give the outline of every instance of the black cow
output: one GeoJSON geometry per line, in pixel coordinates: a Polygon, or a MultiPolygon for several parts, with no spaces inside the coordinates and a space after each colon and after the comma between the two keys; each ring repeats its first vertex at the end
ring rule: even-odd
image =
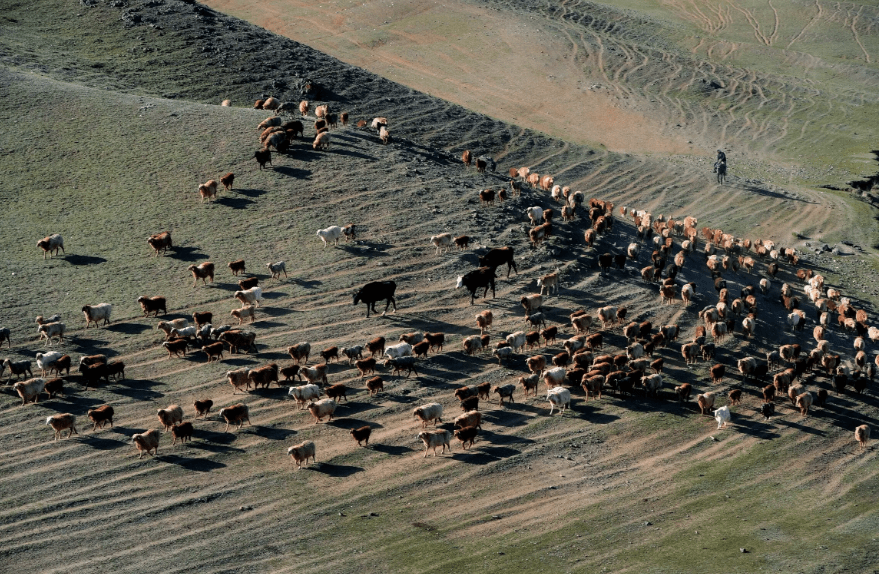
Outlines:
{"type": "Polygon", "coordinates": [[[396,313],[396,304],[394,296],[397,284],[393,281],[379,281],[377,282],[371,282],[362,287],[354,297],[353,304],[356,305],[362,301],[367,305],[367,317],[371,316],[369,311],[376,312],[375,303],[382,300],[387,300],[386,307],[382,315],[386,313],[392,303],[396,313]]]}
{"type": "Polygon", "coordinates": [[[500,266],[506,263],[508,266],[507,279],[511,269],[518,273],[514,259],[514,251],[512,247],[506,246],[504,247],[491,249],[485,256],[478,256],[478,261],[479,267],[490,267],[494,272],[500,266]]]}
{"type": "Polygon", "coordinates": [[[483,298],[487,296],[488,287],[492,288],[493,298],[495,297],[495,267],[485,266],[458,277],[456,288],[464,286],[471,292],[471,305],[473,305],[476,292],[481,287],[485,287],[483,298]]]}

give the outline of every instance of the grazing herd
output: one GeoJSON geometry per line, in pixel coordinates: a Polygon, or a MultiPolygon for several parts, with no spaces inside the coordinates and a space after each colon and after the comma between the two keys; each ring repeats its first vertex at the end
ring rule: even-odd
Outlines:
{"type": "MultiPolygon", "coordinates": [[[[516,390],[521,386],[525,399],[537,395],[540,379],[545,382],[549,416],[571,410],[572,391],[581,388],[584,401],[600,400],[609,392],[626,399],[639,395],[656,402],[663,399],[670,356],[654,357],[661,350],[678,343],[684,368],[715,360],[716,348],[730,337],[770,339],[758,322],[765,304],[783,309],[795,337],[813,315],[815,348],[808,350],[797,344],[782,344],[763,359],[750,356],[714,363],[709,369],[711,385],[720,385],[737,370],[743,384],[729,391],[726,406],[715,405],[722,395],[715,389],[696,394],[693,400],[703,416],[713,414],[720,430],[731,423],[742,400],[744,383],[757,384],[764,402],[760,412],[767,421],[774,415],[777,400],[788,401],[806,418],[812,408],[825,407],[830,393],[818,382],[822,374],[838,395],[850,386],[859,394],[868,388],[879,365],[879,356],[869,361],[866,342],[879,342],[879,328],[869,326],[867,313],[809,269],[797,268],[799,254],[768,241],[753,241],[705,227],[698,231],[693,216],[675,220],[622,206],[618,216],[631,219],[633,232],[619,252],[600,250],[620,228],[612,201],[585,198],[583,192],[556,185],[554,177],[524,168],[511,168],[509,186],[479,191],[484,206],[522,195],[525,185],[561,204],[562,226],[588,220],[583,249],[593,255],[600,276],[623,272],[633,261],[637,266],[643,250],[653,253],[635,277],[659,292],[659,305],[681,305],[685,313],[696,297],[697,282],[678,279],[682,271],[710,276],[718,300],[695,313],[698,323],[690,341],[677,343],[681,333],[677,324],[654,325],[650,320],[626,322],[628,307],[605,305],[593,312],[570,310],[570,336],[563,335],[568,325],[551,325],[545,303],[561,294],[563,271],[559,268],[536,279],[539,292],[519,297],[528,330],[511,332],[490,345],[497,326],[492,310],[482,310],[475,318],[477,334],[461,334],[463,352],[471,357],[489,352],[500,364],[526,373],[505,384],[462,387],[453,392],[464,414],[455,418],[452,429],[442,429],[444,409],[440,402],[423,403],[412,411],[422,428],[417,437],[428,452],[444,454],[454,437],[465,450],[474,446],[484,421],[478,403],[496,395],[498,408],[516,404],[516,390]],[[765,261],[765,274],[756,288],[747,284],[735,298],[726,279],[748,277],[765,261]],[[803,283],[801,292],[786,281],[781,285],[777,304],[769,297],[774,279],[785,271],[803,283]],[[827,336],[853,338],[850,358],[832,352],[827,336]],[[617,354],[605,349],[605,342],[625,337],[626,344],[617,354]],[[542,346],[564,348],[559,353],[522,355],[542,346]],[[838,330],[833,326],[832,313],[837,313],[838,330]]],[[[303,341],[286,349],[292,363],[283,367],[276,363],[225,372],[234,395],[297,380],[308,384],[290,387],[286,393],[316,424],[331,420],[349,401],[346,383],[329,384],[330,363],[344,361],[355,368],[370,397],[386,392],[386,380],[375,372],[381,364],[393,376],[418,377],[419,361],[442,351],[448,335],[438,332],[411,332],[389,346],[384,335],[350,347],[331,346],[315,353],[323,362],[309,367],[311,344],[303,341]]],[[[256,331],[241,328],[243,323],[254,324],[263,304],[263,290],[257,277],[244,277],[232,297],[242,306],[229,312],[238,325],[212,326],[213,313],[194,311],[192,326],[186,318],[158,322],[169,358],[185,356],[189,349],[205,354],[205,363],[225,361],[225,353],[257,353],[256,331]]],[[[35,356],[42,377],[33,378],[30,361],[3,360],[0,376],[8,369],[23,406],[64,392],[62,371],[70,375],[71,356],[49,351],[35,356]]],[[[519,276],[513,246],[502,246],[479,256],[477,268],[457,277],[456,288],[466,287],[473,306],[478,296],[496,298],[499,266],[519,276]]],[[[162,431],[172,434],[172,446],[192,439],[197,430],[180,405],[169,405],[156,413],[163,430],[151,429],[130,437],[139,454],[157,455],[162,431]]],[[[302,121],[285,122],[275,115],[259,124],[261,149],[254,154],[261,169],[271,162],[271,148],[283,153],[302,131],[302,121]]],[[[78,367],[85,388],[125,378],[124,363],[95,355],[81,357],[78,367]]],[[[534,205],[521,214],[528,223],[527,239],[536,250],[555,234],[555,209],[534,205]]],[[[378,301],[397,312],[395,280],[368,282],[354,294],[353,305],[364,303],[370,318],[378,301]]],[[[316,107],[314,150],[330,148],[329,128],[337,125],[337,118],[326,105],[316,107]]],[[[468,249],[470,236],[442,232],[429,238],[437,257],[468,249]]],[[[64,342],[66,329],[59,316],[37,317],[39,340],[64,342]]],[[[249,406],[239,402],[218,411],[227,431],[250,423],[249,406]]],[[[354,223],[317,230],[324,247],[357,239],[354,223]]],[[[111,325],[112,304],[83,305],[86,328],[111,325]]],[[[46,418],[57,439],[78,434],[75,414],[63,413],[46,418]]],[[[286,451],[298,468],[316,462],[316,443],[307,440],[286,451]]],[[[137,297],[144,318],[168,313],[168,302],[164,296],[137,297]]],[[[114,407],[103,405],[86,411],[94,433],[113,423],[114,407]]],[[[215,264],[209,261],[189,266],[194,288],[214,282],[215,264]]],[[[64,251],[63,238],[56,233],[37,242],[45,258],[64,251]]],[[[147,238],[155,257],[174,248],[167,230],[147,238]]],[[[206,419],[214,404],[209,398],[194,401],[193,420],[206,419]]],[[[365,425],[349,432],[358,445],[368,447],[373,428],[365,425]]],[[[264,263],[273,280],[288,279],[285,261],[264,263]]],[[[383,143],[391,141],[386,118],[375,118],[371,125],[383,143]]],[[[203,201],[217,197],[218,182],[211,179],[197,188],[203,201]]],[[[483,173],[488,163],[465,150],[461,161],[483,173]]],[[[673,397],[688,403],[695,390],[686,382],[674,388],[673,397]]],[[[855,438],[862,448],[868,444],[870,427],[862,424],[855,429],[855,438]]],[[[227,263],[233,277],[247,273],[244,259],[227,263]]],[[[281,112],[296,108],[270,99],[260,107],[281,112]]],[[[219,178],[227,192],[233,188],[234,173],[219,178]]],[[[0,327],[0,341],[11,345],[11,330],[0,327]]],[[[304,100],[297,108],[304,118],[311,106],[304,100]]]]}

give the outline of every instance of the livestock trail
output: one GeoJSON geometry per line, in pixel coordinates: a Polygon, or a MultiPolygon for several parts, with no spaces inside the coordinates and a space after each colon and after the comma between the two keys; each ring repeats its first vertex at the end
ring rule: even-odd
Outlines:
{"type": "MultiPolygon", "coordinates": [[[[784,263],[766,298],[759,296],[756,335],[745,342],[740,329],[717,346],[715,361],[727,364],[728,376],[719,386],[706,381],[710,361],[686,368],[679,347],[691,339],[699,310],[717,301],[701,248],[684,265],[677,282],[696,282],[696,304],[660,306],[657,287],[640,279],[653,243],[644,243],[638,263],[599,274],[595,259],[602,253],[624,253],[637,232],[624,216],[588,250],[582,236],[591,223],[582,209],[570,224],[556,218],[552,237],[534,249],[528,243],[527,207],[560,208],[547,193],[525,185],[521,196],[480,206],[478,191],[508,184],[497,174],[478,175],[449,153],[399,137],[382,146],[376,133],[350,126],[333,130],[329,151],[312,150],[313,129],[262,172],[251,158],[264,111],[211,106],[102,91],[7,71],[8,102],[35,133],[52,127],[53,137],[28,142],[28,155],[4,156],[3,178],[18,190],[16,209],[4,212],[0,228],[10,263],[9,305],[2,322],[12,329],[11,359],[30,359],[46,345],[36,340],[34,316],[60,313],[69,338],[51,346],[74,356],[101,352],[126,363],[126,379],[85,391],[75,374],[68,379],[65,396],[22,407],[7,385],[1,398],[0,529],[3,556],[42,572],[85,570],[97,560],[116,571],[142,570],[158,552],[179,571],[222,572],[237,563],[268,571],[450,571],[480,556],[490,572],[538,561],[552,569],[651,564],[660,545],[666,563],[693,563],[689,531],[705,532],[696,567],[706,569],[731,548],[749,547],[745,572],[771,551],[782,565],[799,560],[803,543],[831,546],[825,564],[848,559],[874,544],[865,525],[874,513],[875,451],[859,452],[851,436],[856,423],[876,424],[874,394],[836,394],[805,419],[781,396],[774,421],[762,422],[758,385],[742,384],[733,367],[746,354],[760,359],[785,342],[813,346],[806,333],[785,331],[787,312],[777,300],[782,280],[794,286],[805,308],[810,308],[792,268],[784,263]],[[665,360],[664,385],[657,400],[613,394],[588,400],[575,382],[570,412],[549,418],[544,394],[500,405],[482,400],[483,428],[472,451],[453,441],[452,454],[424,460],[412,408],[433,400],[444,405],[443,428],[460,412],[453,391],[464,385],[515,383],[530,353],[553,357],[573,334],[567,315],[580,307],[592,314],[602,306],[628,307],[627,320],[680,325],[679,340],[653,352],[665,360]],[[400,377],[380,368],[386,391],[370,398],[355,369],[342,360],[329,363],[329,384],[344,383],[350,390],[331,423],[317,424],[287,396],[286,385],[236,394],[224,378],[227,370],[290,361],[285,348],[302,340],[320,348],[361,344],[380,334],[391,343],[410,331],[444,332],[446,348],[417,363],[418,376],[400,377]],[[257,350],[208,364],[200,351],[169,360],[156,323],[211,310],[217,324],[231,323],[237,280],[224,265],[241,257],[259,281],[264,298],[256,313],[257,350]],[[492,341],[525,328],[521,297],[536,292],[535,279],[559,268],[561,293],[547,298],[541,310],[561,334],[552,346],[517,354],[502,366],[488,353],[464,356],[462,338],[477,333],[475,314],[493,310],[492,341]],[[476,253],[501,244],[515,248],[519,274],[499,273],[497,297],[470,304],[467,294],[453,289],[456,277],[476,267],[476,253]],[[156,409],[179,403],[196,429],[193,441],[172,447],[165,433],[156,457],[138,460],[129,436],[157,426],[156,409]],[[718,407],[731,387],[741,387],[746,397],[726,430],[674,396],[672,386],[687,382],[698,392],[716,391],[718,407]],[[397,313],[368,319],[351,297],[364,282],[382,279],[398,282],[397,313]],[[78,414],[80,436],[53,442],[44,418],[61,411],[78,414]],[[248,404],[252,425],[226,434],[216,412],[238,401],[248,404]],[[234,189],[203,205],[197,185],[229,171],[236,173],[234,189]],[[358,225],[358,241],[325,248],[315,230],[350,223],[358,225]],[[111,326],[85,329],[80,307],[105,301],[115,305],[111,326]],[[444,232],[471,235],[471,248],[437,255],[429,237],[444,232]],[[317,463],[296,472],[285,449],[308,439],[317,445],[317,463]],[[63,234],[67,253],[44,261],[33,240],[53,231],[63,234]],[[92,432],[83,413],[103,403],[115,407],[114,427],[92,432]],[[165,295],[170,313],[143,319],[136,298],[165,295]],[[145,238],[164,229],[173,232],[175,249],[154,258],[145,238]],[[193,287],[187,266],[211,260],[217,268],[214,282],[193,287]],[[717,528],[717,507],[731,503],[747,521],[717,528]],[[192,420],[192,401],[207,397],[216,404],[209,420],[192,420]],[[357,447],[348,431],[367,424],[374,428],[369,448],[357,447]],[[290,279],[271,279],[264,263],[285,260],[290,279]],[[87,117],[104,137],[87,139],[72,126],[87,117]],[[828,533],[823,527],[827,517],[850,526],[828,533]],[[39,200],[47,189],[63,190],[51,204],[39,200]],[[68,123],[52,121],[64,109],[68,123]],[[437,540],[449,546],[438,558],[437,540]]],[[[688,215],[741,237],[786,243],[790,232],[772,224],[759,237],[747,222],[810,200],[811,222],[827,231],[847,205],[829,194],[802,195],[803,201],[738,180],[723,188],[724,203],[695,200],[719,191],[706,169],[588,152],[572,146],[563,150],[531,148],[531,168],[592,197],[678,219],[688,215]]],[[[724,273],[732,295],[765,273],[767,262],[760,260],[754,275],[724,273]]],[[[620,327],[605,328],[603,353],[618,354],[628,344],[620,327]]],[[[832,326],[831,351],[852,360],[851,334],[832,326]]],[[[831,388],[824,374],[808,375],[809,389],[831,388]]],[[[496,153],[499,174],[522,163],[496,153]]],[[[1,148],[18,150],[20,140],[7,131],[1,148]]]]}

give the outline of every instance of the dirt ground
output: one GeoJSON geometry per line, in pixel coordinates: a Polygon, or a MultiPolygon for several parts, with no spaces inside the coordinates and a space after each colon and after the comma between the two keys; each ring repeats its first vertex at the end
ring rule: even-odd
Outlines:
{"type": "MultiPolygon", "coordinates": [[[[0,563],[36,572],[165,570],[171,572],[446,572],[478,565],[485,572],[716,572],[718,562],[729,572],[862,572],[876,564],[876,450],[860,451],[851,436],[855,425],[877,421],[876,391],[834,393],[828,377],[816,371],[802,381],[809,391],[831,390],[828,405],[802,417],[785,396],[776,400],[777,417],[762,419],[760,385],[742,382],[734,364],[745,355],[760,359],[783,343],[813,348],[814,309],[787,263],[758,301],[757,334],[744,339],[738,318],[735,333],[718,344],[715,361],[728,367],[723,383],[711,383],[708,362],[686,367],[679,351],[700,323],[698,310],[718,302],[701,241],[677,279],[697,285],[694,304],[660,305],[657,286],[641,280],[653,244],[641,245],[638,261],[600,274],[597,255],[622,252],[637,239],[632,221],[619,215],[613,230],[587,249],[582,236],[591,223],[582,210],[571,223],[557,217],[552,238],[537,248],[528,244],[526,207],[562,208],[544,191],[525,186],[522,195],[480,206],[478,190],[507,186],[507,168],[525,165],[591,197],[677,219],[692,214],[702,225],[798,248],[802,267],[816,270],[875,317],[874,211],[845,193],[771,184],[737,175],[719,187],[704,156],[652,157],[641,152],[673,153],[643,141],[638,154],[619,154],[552,139],[484,117],[462,132],[460,107],[399,88],[356,101],[354,87],[329,104],[356,110],[354,120],[388,114],[393,142],[382,146],[375,132],[350,125],[333,128],[328,152],[311,148],[313,114],[303,119],[307,136],[261,172],[251,157],[264,111],[204,104],[181,88],[175,99],[67,81],[68,70],[33,71],[7,60],[2,72],[4,95],[0,169],[11,206],[0,217],[8,298],[1,321],[14,335],[0,357],[27,361],[46,348],[36,337],[35,315],[60,313],[69,330],[65,342],[51,344],[74,357],[101,352],[126,364],[125,379],[86,390],[74,366],[63,396],[22,407],[4,371],[0,423],[0,563]],[[424,459],[414,407],[434,400],[445,407],[441,428],[451,429],[460,409],[452,392],[461,385],[516,383],[530,354],[557,355],[573,332],[567,316],[580,307],[591,313],[606,305],[628,308],[626,320],[680,325],[680,338],[653,354],[665,360],[661,397],[588,397],[573,383],[571,411],[550,417],[544,393],[500,406],[495,398],[480,403],[484,426],[474,447],[424,459]],[[329,363],[329,381],[349,388],[332,421],[317,424],[286,395],[291,382],[237,394],[224,378],[227,370],[273,363],[288,366],[287,346],[310,341],[314,366],[320,349],[363,344],[378,335],[392,342],[411,331],[445,332],[446,347],[417,363],[417,374],[405,378],[379,366],[386,392],[369,396],[356,369],[343,360],[329,363]],[[208,364],[200,351],[168,359],[156,322],[211,310],[215,324],[231,324],[237,280],[224,265],[242,256],[265,292],[256,316],[257,350],[208,364]],[[489,353],[467,356],[462,338],[478,333],[473,316],[486,308],[494,311],[491,344],[527,327],[520,298],[537,292],[536,278],[557,269],[561,277],[561,292],[546,298],[542,311],[560,333],[556,344],[518,353],[504,365],[489,353]],[[454,285],[457,277],[476,267],[478,254],[501,244],[515,248],[518,273],[499,272],[496,297],[471,299],[454,285]],[[180,446],[164,433],[157,457],[138,458],[129,436],[157,426],[156,409],[178,403],[196,427],[195,439],[180,446]],[[725,430],[673,394],[681,383],[718,394],[716,406],[727,405],[727,391],[740,387],[745,397],[725,430]],[[398,282],[397,312],[370,318],[351,299],[359,285],[379,278],[398,282]],[[810,319],[805,332],[791,332],[778,294],[783,281],[794,286],[810,319]],[[198,202],[196,184],[229,171],[236,173],[236,186],[210,205],[198,202]],[[60,411],[77,414],[79,435],[53,443],[45,418],[60,411]],[[115,305],[112,325],[85,330],[80,306],[103,300],[115,305]],[[227,433],[217,411],[238,401],[249,405],[252,424],[227,433]],[[358,240],[324,248],[316,229],[350,223],[358,225],[358,240]],[[497,171],[480,175],[457,159],[465,146],[483,150],[497,162],[497,171]],[[285,449],[308,439],[317,444],[317,462],[297,472],[285,449]],[[64,234],[68,252],[44,262],[34,242],[51,231],[64,234]],[[469,249],[436,254],[429,237],[444,232],[472,237],[469,249]],[[144,238],[163,229],[173,230],[176,249],[164,257],[151,257],[144,238]],[[134,299],[160,293],[169,299],[169,315],[144,319],[134,299]],[[85,412],[104,403],[117,410],[113,428],[92,431],[85,412]],[[186,266],[210,260],[218,265],[214,283],[193,287],[186,266]],[[358,447],[348,433],[364,424],[374,428],[369,448],[358,447]],[[216,405],[207,420],[194,420],[193,401],[207,397],[216,405]],[[285,259],[290,277],[271,280],[263,263],[285,259]],[[815,254],[823,241],[851,255],[815,254]]],[[[114,43],[117,9],[101,5],[82,16],[114,43]]],[[[766,275],[768,260],[759,260],[754,274],[724,273],[732,297],[766,275]]],[[[853,335],[833,325],[828,336],[832,351],[853,362],[853,335]]],[[[604,335],[603,354],[625,353],[622,327],[594,328],[604,335]]],[[[235,22],[236,35],[260,34],[235,22]]],[[[347,70],[365,86],[369,74],[347,70]]],[[[162,9],[187,9],[185,3],[169,2],[162,9]]]]}

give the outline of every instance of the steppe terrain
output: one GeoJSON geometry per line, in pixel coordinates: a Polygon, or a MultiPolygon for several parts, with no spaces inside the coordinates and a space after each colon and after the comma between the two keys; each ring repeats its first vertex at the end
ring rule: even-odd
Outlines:
{"type": "MultiPolygon", "coordinates": [[[[717,300],[701,249],[689,257],[678,280],[697,283],[696,304],[660,306],[656,287],[640,280],[650,249],[641,247],[640,263],[598,274],[597,254],[622,252],[636,238],[632,221],[623,218],[589,250],[582,240],[590,220],[582,213],[537,249],[528,245],[526,207],[561,207],[537,188],[487,208],[478,202],[478,190],[505,186],[507,169],[525,165],[587,195],[677,218],[692,214],[702,225],[799,249],[803,266],[821,273],[876,324],[876,212],[870,194],[852,193],[847,183],[875,174],[875,9],[868,6],[814,3],[760,10],[746,4],[447,3],[441,10],[424,3],[211,3],[212,8],[180,0],[8,2],[0,14],[0,176],[0,272],[6,281],[0,325],[12,329],[12,342],[0,358],[31,359],[46,348],[37,338],[34,316],[61,313],[69,338],[51,346],[75,357],[99,352],[126,363],[126,379],[86,391],[73,371],[64,396],[24,406],[6,383],[0,396],[0,571],[62,572],[450,572],[466,568],[501,572],[871,572],[879,561],[876,451],[859,449],[851,434],[857,424],[877,425],[876,387],[860,395],[849,389],[803,419],[785,398],[769,423],[760,414],[760,386],[742,382],[735,362],[793,342],[813,349],[814,308],[787,264],[759,303],[757,335],[744,340],[740,329],[718,346],[717,361],[728,366],[724,383],[711,384],[708,361],[686,368],[679,347],[691,339],[699,310],[717,300]],[[542,354],[559,353],[574,309],[626,305],[629,320],[681,325],[681,337],[654,355],[666,359],[661,399],[609,395],[590,401],[576,385],[571,412],[550,418],[544,394],[505,405],[481,402],[485,427],[473,449],[424,459],[413,407],[433,400],[445,405],[444,428],[460,411],[452,391],[466,384],[514,382],[525,370],[523,353],[504,366],[488,354],[467,357],[460,346],[484,308],[495,312],[492,341],[525,327],[520,297],[537,291],[536,278],[559,268],[562,292],[548,299],[543,313],[564,335],[542,354]],[[347,362],[331,362],[329,380],[351,389],[332,423],[316,424],[288,398],[286,385],[234,395],[224,372],[273,362],[288,365],[288,345],[347,346],[417,330],[445,332],[446,348],[418,363],[418,377],[399,377],[382,368],[386,392],[371,398],[347,362]],[[208,364],[200,351],[169,360],[156,322],[210,310],[216,324],[231,323],[236,283],[224,264],[242,257],[265,291],[255,324],[258,352],[208,364]],[[312,150],[313,115],[305,119],[305,137],[261,172],[252,158],[265,111],[251,109],[253,100],[269,95],[297,103],[306,78],[322,84],[331,109],[350,112],[353,123],[333,130],[329,151],[312,150]],[[129,436],[157,426],[156,409],[179,403],[192,421],[192,401],[211,397],[215,410],[183,447],[164,434],[157,458],[138,458],[129,436]],[[515,248],[518,274],[500,273],[497,295],[471,305],[454,280],[476,266],[476,254],[504,244],[515,248]],[[686,381],[699,392],[745,391],[727,429],[674,397],[673,387],[686,381]],[[351,296],[365,281],[396,280],[398,313],[368,318],[351,296]],[[778,294],[784,281],[795,286],[810,319],[805,331],[791,333],[778,294]],[[216,411],[239,400],[249,405],[253,425],[227,434],[216,411]],[[45,418],[60,411],[77,414],[79,435],[53,443],[45,418]],[[349,222],[361,229],[357,241],[324,248],[315,230],[349,222]],[[200,203],[197,184],[232,171],[236,186],[213,203],[200,203]],[[429,236],[448,231],[474,238],[469,250],[436,255],[429,236]],[[105,301],[115,305],[111,326],[85,329],[80,307],[105,301]],[[307,439],[317,443],[317,463],[297,472],[285,449],[307,439]],[[165,295],[171,311],[164,318],[144,318],[135,300],[142,295],[165,295]],[[84,413],[102,403],[116,408],[116,426],[93,432],[84,413]],[[394,141],[386,146],[354,121],[387,115],[394,141]],[[497,170],[481,176],[458,160],[464,148],[494,158],[497,170]],[[43,261],[35,241],[56,231],[65,237],[66,254],[43,261]],[[719,187],[710,171],[716,146],[730,150],[731,177],[719,187]],[[193,287],[187,266],[210,260],[218,265],[215,283],[193,287]],[[176,248],[166,256],[153,258],[146,237],[170,229],[176,248]],[[369,449],[356,446],[348,430],[368,423],[374,429],[369,449]],[[263,263],[285,259],[290,278],[271,280],[263,263]],[[492,66],[475,66],[489,43],[499,47],[492,66]],[[444,17],[463,40],[433,25],[444,17]],[[548,52],[532,59],[520,47],[548,52]]],[[[828,336],[833,351],[852,362],[854,337],[833,325],[828,336]]],[[[762,259],[754,275],[725,273],[732,295],[766,275],[762,259]]],[[[606,353],[620,353],[627,343],[619,327],[604,330],[606,353]]],[[[803,382],[812,392],[833,387],[818,371],[803,382]]]]}

